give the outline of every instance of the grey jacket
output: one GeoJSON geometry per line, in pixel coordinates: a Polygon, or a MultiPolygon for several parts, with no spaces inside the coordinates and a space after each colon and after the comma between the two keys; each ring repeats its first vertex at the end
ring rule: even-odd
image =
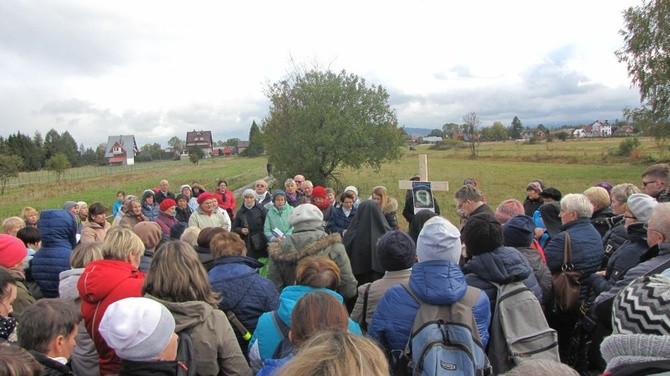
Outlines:
{"type": "Polygon", "coordinates": [[[357,281],[353,275],[352,268],[340,235],[337,233],[328,235],[320,228],[302,230],[296,230],[279,243],[271,243],[268,248],[269,258],[268,273],[267,277],[274,283],[279,292],[286,286],[295,284],[295,269],[299,261],[305,257],[318,255],[327,256],[337,264],[341,272],[341,281],[337,291],[346,299],[356,295],[357,281]]]}

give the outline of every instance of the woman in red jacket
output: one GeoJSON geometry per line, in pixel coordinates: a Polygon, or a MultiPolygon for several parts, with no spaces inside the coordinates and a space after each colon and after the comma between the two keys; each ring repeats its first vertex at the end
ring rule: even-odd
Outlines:
{"type": "Polygon", "coordinates": [[[77,283],[77,288],[82,299],[81,311],[86,328],[94,342],[99,358],[100,375],[118,375],[121,362],[114,351],[107,344],[99,333],[99,324],[108,306],[114,302],[129,297],[142,297],[141,291],[144,280],[144,274],[137,269],[145,247],[141,240],[132,230],[122,227],[114,227],[107,232],[102,248],[103,260],[96,260],[87,265],[77,283]]]}
{"type": "Polygon", "coordinates": [[[226,180],[221,179],[217,183],[216,196],[218,203],[219,208],[227,211],[229,216],[231,220],[234,219],[236,208],[236,202],[233,193],[227,189],[228,185],[226,180]]]}

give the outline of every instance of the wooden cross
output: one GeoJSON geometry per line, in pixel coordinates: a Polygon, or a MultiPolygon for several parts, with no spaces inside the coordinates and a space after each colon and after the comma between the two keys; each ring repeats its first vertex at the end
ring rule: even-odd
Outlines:
{"type": "Polygon", "coordinates": [[[449,191],[448,182],[445,181],[441,182],[430,182],[428,177],[427,154],[419,154],[419,182],[408,180],[399,181],[399,186],[401,189],[412,190],[412,199],[418,201],[414,203],[414,211],[415,213],[423,208],[434,210],[434,204],[433,191],[449,191]],[[414,189],[413,183],[430,183],[428,184],[424,184],[425,187],[417,186],[415,192],[414,189]]]}
{"type": "MultiPolygon", "coordinates": [[[[419,154],[419,174],[421,182],[430,182],[432,191],[449,191],[449,185],[447,181],[434,181],[432,182],[428,180],[428,175],[427,154],[419,154]]],[[[400,180],[399,183],[399,188],[404,189],[412,189],[412,185],[413,181],[407,180],[400,180]]]]}

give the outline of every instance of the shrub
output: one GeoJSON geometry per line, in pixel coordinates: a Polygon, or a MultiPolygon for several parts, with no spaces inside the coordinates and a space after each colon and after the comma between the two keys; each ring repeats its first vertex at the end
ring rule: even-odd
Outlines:
{"type": "Polygon", "coordinates": [[[627,138],[623,140],[619,143],[618,149],[616,153],[617,156],[622,156],[629,157],[633,151],[640,146],[640,141],[636,136],[631,138],[627,138]]]}

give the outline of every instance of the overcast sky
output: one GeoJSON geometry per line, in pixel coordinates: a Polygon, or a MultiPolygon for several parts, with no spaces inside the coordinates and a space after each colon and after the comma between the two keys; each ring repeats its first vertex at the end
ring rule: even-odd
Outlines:
{"type": "Polygon", "coordinates": [[[558,125],[622,119],[621,109],[639,105],[638,89],[632,88],[624,64],[618,62],[613,52],[621,47],[622,10],[642,3],[634,0],[494,1],[250,1],[53,1],[1,0],[0,5],[0,134],[46,132],[53,127],[60,133],[68,130],[78,142],[90,147],[106,141],[108,135],[135,134],[139,146],[157,141],[164,146],[172,135],[184,139],[188,130],[211,130],[215,140],[247,139],[252,120],[261,125],[270,105],[263,91],[268,83],[282,79],[292,67],[292,61],[305,66],[315,62],[334,71],[346,70],[387,89],[401,126],[436,129],[449,122],[461,123],[464,113],[477,112],[485,126],[499,121],[508,126],[516,114],[524,125],[558,125]]]}

